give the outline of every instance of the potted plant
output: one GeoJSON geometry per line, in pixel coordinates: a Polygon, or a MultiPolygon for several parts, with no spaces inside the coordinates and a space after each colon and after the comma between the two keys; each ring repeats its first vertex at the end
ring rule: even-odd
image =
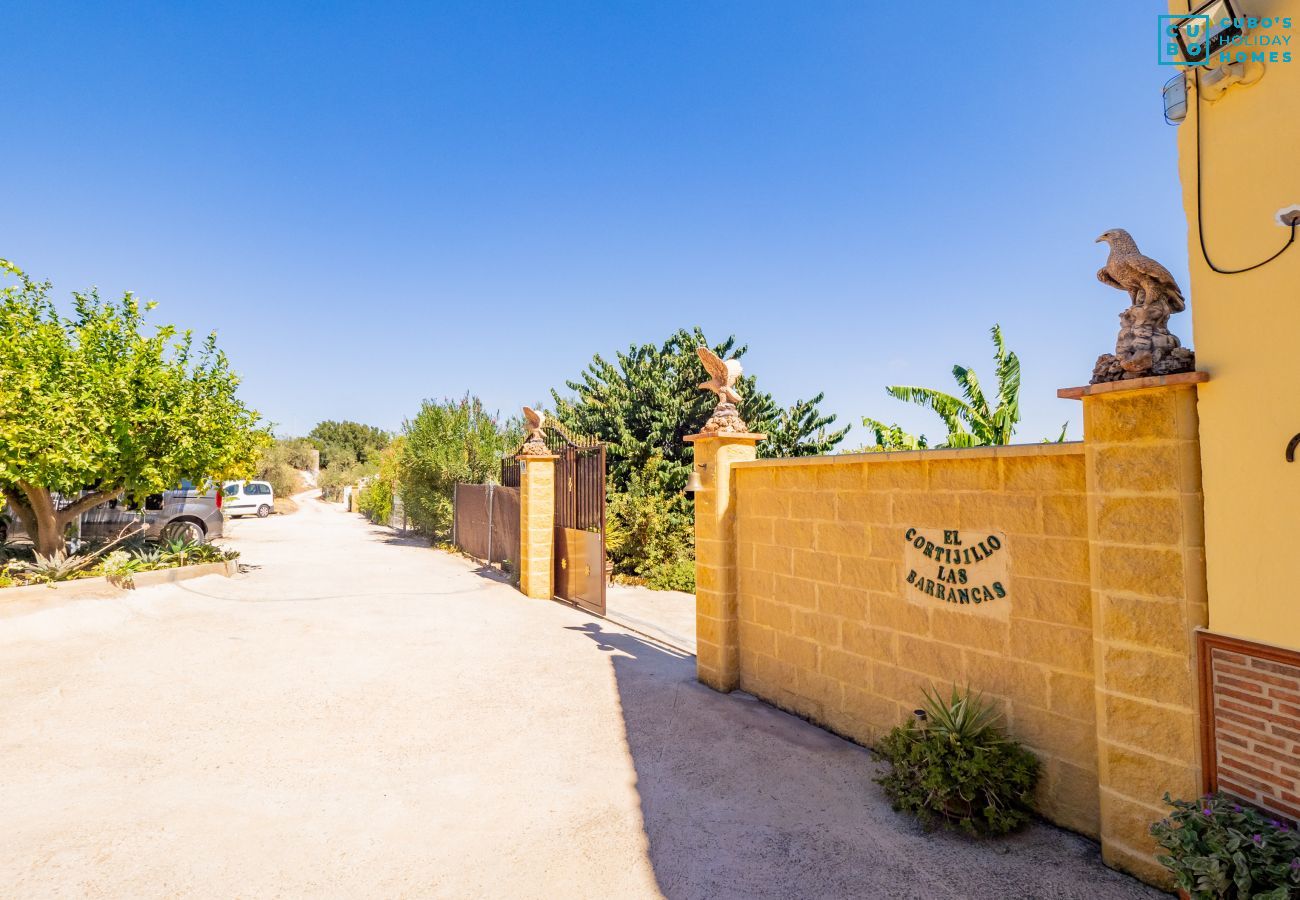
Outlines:
{"type": "Polygon", "coordinates": [[[1159,845],[1170,852],[1157,856],[1158,861],[1172,872],[1181,896],[1195,900],[1288,900],[1300,896],[1300,834],[1290,825],[1220,793],[1208,794],[1196,801],[1174,800],[1166,793],[1164,799],[1174,810],[1168,817],[1152,825],[1150,830],[1159,845]]]}
{"type": "Polygon", "coordinates": [[[946,700],[934,689],[924,691],[924,703],[912,720],[893,729],[877,746],[875,751],[892,765],[890,771],[875,780],[882,785],[896,810],[911,812],[927,829],[940,825],[961,830],[973,835],[995,835],[1009,832],[1026,822],[1032,813],[1032,795],[1041,769],[1037,757],[1007,737],[999,725],[1000,713],[981,696],[954,687],[946,700]]]}

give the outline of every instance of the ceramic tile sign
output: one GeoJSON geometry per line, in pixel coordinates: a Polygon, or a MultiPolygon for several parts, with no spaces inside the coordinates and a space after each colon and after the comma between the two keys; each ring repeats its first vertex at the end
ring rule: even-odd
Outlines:
{"type": "Polygon", "coordinates": [[[1003,533],[952,529],[926,529],[910,527],[904,531],[904,589],[910,600],[941,601],[944,605],[973,610],[985,610],[1002,615],[1009,614],[1008,594],[1009,574],[1007,539],[1003,533]]]}

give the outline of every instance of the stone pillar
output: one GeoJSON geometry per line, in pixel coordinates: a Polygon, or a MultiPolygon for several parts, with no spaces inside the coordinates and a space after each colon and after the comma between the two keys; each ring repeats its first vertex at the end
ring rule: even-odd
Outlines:
{"type": "Polygon", "coordinates": [[[697,669],[698,680],[719,691],[730,692],[738,685],[738,625],[736,587],[736,542],[732,493],[732,464],[756,458],[756,444],[767,436],[753,433],[699,434],[684,438],[694,443],[694,464],[704,488],[694,495],[695,511],[697,669]]]}
{"type": "Polygon", "coordinates": [[[520,548],[519,557],[520,589],[526,595],[533,598],[550,600],[553,596],[554,552],[555,463],[558,457],[553,455],[519,455],[520,468],[520,548]]]}
{"type": "Polygon", "coordinates": [[[1165,816],[1164,792],[1189,800],[1201,794],[1200,730],[1194,631],[1208,623],[1196,385],[1208,379],[1205,373],[1196,372],[1064,389],[1057,395],[1083,399],[1093,614],[1102,854],[1106,863],[1155,883],[1169,883],[1168,873],[1154,860],[1155,844],[1146,832],[1149,824],[1165,816]]]}

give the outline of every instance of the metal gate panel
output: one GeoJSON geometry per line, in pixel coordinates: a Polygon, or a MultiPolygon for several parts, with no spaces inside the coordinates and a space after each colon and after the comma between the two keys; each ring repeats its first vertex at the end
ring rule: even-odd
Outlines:
{"type": "MultiPolygon", "coordinates": [[[[603,615],[605,610],[606,570],[605,543],[606,487],[606,455],[604,445],[595,440],[573,435],[549,417],[544,428],[547,447],[556,455],[554,501],[554,595],[558,598],[603,615]]],[[[501,462],[501,490],[520,486],[519,460],[507,457],[501,462]]]]}
{"type": "Polygon", "coordinates": [[[556,556],[555,569],[556,596],[574,603],[581,608],[603,616],[606,609],[605,597],[604,548],[603,535],[597,532],[561,527],[555,527],[556,556]]]}
{"type": "Polygon", "coordinates": [[[557,454],[555,486],[555,533],[556,537],[555,592],[557,597],[603,615],[605,610],[605,514],[606,510],[605,447],[599,443],[583,445],[566,441],[554,450],[557,454]]]}

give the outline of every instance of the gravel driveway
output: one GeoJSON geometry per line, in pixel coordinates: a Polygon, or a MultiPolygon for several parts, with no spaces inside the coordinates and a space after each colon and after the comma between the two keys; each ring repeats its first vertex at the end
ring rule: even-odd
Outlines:
{"type": "Polygon", "coordinates": [[[890,810],[871,780],[875,767],[867,752],[754,700],[713,693],[693,681],[693,659],[556,603],[529,600],[460,559],[407,542],[320,502],[307,499],[293,516],[234,522],[231,541],[252,568],[244,575],[142,589],[123,600],[84,601],[0,620],[0,893],[7,897],[625,897],[1124,898],[1165,896],[1101,866],[1095,844],[1044,825],[1005,841],[980,844],[950,835],[925,836],[890,810]]]}

